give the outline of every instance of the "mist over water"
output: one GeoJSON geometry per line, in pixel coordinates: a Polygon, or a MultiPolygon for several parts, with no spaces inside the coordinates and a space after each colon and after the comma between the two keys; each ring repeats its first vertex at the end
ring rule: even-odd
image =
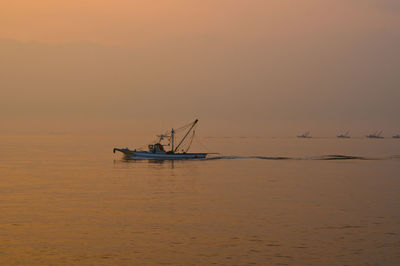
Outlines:
{"type": "Polygon", "coordinates": [[[399,153],[400,141],[391,139],[376,140],[362,139],[340,140],[336,139],[208,138],[199,138],[203,145],[193,142],[193,151],[198,151],[221,152],[220,159],[184,161],[125,161],[120,154],[113,154],[112,149],[117,146],[133,148],[146,142],[148,138],[123,135],[95,136],[89,135],[1,135],[0,140],[0,206],[2,213],[0,220],[0,263],[5,264],[104,264],[108,265],[157,264],[263,264],[355,264],[378,263],[393,265],[399,263],[400,219],[398,208],[400,201],[399,158],[388,158],[399,153]],[[358,158],[342,160],[325,160],[325,155],[339,154],[379,159],[367,160],[358,158]]]}
{"type": "Polygon", "coordinates": [[[1,83],[0,118],[5,126],[0,129],[0,133],[47,133],[53,131],[67,133],[114,133],[135,132],[148,133],[199,118],[208,135],[231,136],[233,131],[240,136],[291,136],[310,130],[314,135],[327,136],[349,130],[355,135],[361,136],[376,130],[383,130],[390,136],[400,133],[398,121],[400,90],[399,64],[400,20],[398,4],[391,0],[307,1],[229,1],[182,1],[176,0],[154,4],[140,1],[110,0],[93,3],[78,1],[64,1],[49,5],[46,0],[32,2],[20,0],[23,10],[15,2],[4,3],[0,18],[0,77],[1,83]]]}

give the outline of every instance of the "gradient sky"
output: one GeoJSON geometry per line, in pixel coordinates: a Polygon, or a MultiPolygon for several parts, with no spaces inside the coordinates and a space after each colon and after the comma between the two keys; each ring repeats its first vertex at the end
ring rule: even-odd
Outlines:
{"type": "Polygon", "coordinates": [[[130,1],[126,0],[72,1],[17,0],[0,3],[0,118],[5,126],[0,131],[50,131],[91,130],[98,131],[127,127],[130,131],[149,126],[153,130],[187,122],[198,116],[205,125],[206,135],[225,134],[235,131],[242,135],[294,135],[306,130],[327,135],[349,130],[361,134],[380,129],[390,134],[399,133],[400,93],[400,0],[315,0],[293,1],[286,0],[216,1],[130,1]]]}

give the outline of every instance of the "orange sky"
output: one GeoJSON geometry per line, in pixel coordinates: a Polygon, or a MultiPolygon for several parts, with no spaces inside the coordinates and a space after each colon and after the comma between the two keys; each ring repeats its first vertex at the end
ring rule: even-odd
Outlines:
{"type": "Polygon", "coordinates": [[[399,21],[398,13],[392,10],[400,7],[394,0],[322,1],[315,0],[295,1],[272,0],[268,1],[260,0],[243,1],[239,0],[201,1],[186,0],[182,1],[136,1],[128,0],[70,1],[62,0],[54,1],[50,0],[26,1],[16,0],[2,3],[0,13],[0,36],[5,38],[51,42],[69,42],[79,40],[86,40],[108,44],[132,44],[143,40],[151,40],[160,41],[186,34],[232,35],[239,38],[254,34],[267,34],[273,37],[296,38],[296,34],[316,33],[323,31],[350,31],[354,30],[365,31],[388,29],[396,30],[396,25],[399,21]]]}
{"type": "Polygon", "coordinates": [[[282,0],[222,1],[123,1],[39,1],[7,1],[0,5],[0,77],[2,81],[1,118],[9,120],[32,118],[42,120],[55,116],[70,120],[102,118],[107,120],[144,118],[157,120],[159,112],[182,121],[197,116],[210,120],[230,122],[234,125],[242,122],[262,134],[270,127],[293,131],[316,128],[322,131],[355,126],[361,131],[371,128],[387,128],[394,132],[399,130],[398,120],[400,92],[399,64],[400,30],[400,3],[394,0],[286,1],[282,0]],[[268,126],[259,126],[267,121],[268,126]]]}

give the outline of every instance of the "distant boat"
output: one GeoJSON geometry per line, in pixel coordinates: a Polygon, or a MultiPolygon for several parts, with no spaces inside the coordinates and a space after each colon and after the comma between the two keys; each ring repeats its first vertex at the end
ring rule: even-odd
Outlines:
{"type": "Polygon", "coordinates": [[[313,138],[310,136],[310,132],[308,131],[303,134],[296,137],[300,138],[313,138]]]}
{"type": "Polygon", "coordinates": [[[376,131],[375,133],[367,135],[365,136],[368,138],[383,139],[384,137],[382,135],[383,131],[376,131]]]}
{"type": "Polygon", "coordinates": [[[400,134],[396,134],[398,135],[394,135],[393,138],[398,139],[400,139],[400,134]]]}
{"type": "Polygon", "coordinates": [[[350,138],[349,133],[349,131],[348,131],[344,134],[337,135],[337,138],[350,138]]]}
{"type": "Polygon", "coordinates": [[[174,130],[174,129],[163,134],[158,135],[157,141],[153,144],[148,144],[148,151],[142,150],[131,150],[127,148],[114,148],[112,152],[118,151],[123,153],[127,159],[137,159],[160,160],[168,160],[191,159],[203,159],[207,157],[207,153],[189,153],[187,152],[189,149],[195,134],[194,128],[199,120],[196,119],[195,121],[189,124],[174,130]],[[175,147],[175,135],[178,131],[183,132],[187,130],[180,142],[175,147]],[[177,151],[182,145],[187,138],[190,132],[192,132],[191,136],[188,139],[188,147],[180,152],[177,151]],[[164,148],[164,146],[171,146],[171,150],[167,151],[164,148]]]}

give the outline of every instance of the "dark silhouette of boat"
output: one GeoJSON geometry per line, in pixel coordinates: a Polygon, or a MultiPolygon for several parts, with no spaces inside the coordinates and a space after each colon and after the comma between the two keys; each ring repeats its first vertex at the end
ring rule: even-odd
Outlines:
{"type": "Polygon", "coordinates": [[[350,138],[349,133],[349,131],[348,131],[344,134],[337,135],[337,138],[350,138]]]}
{"type": "Polygon", "coordinates": [[[377,131],[372,134],[369,134],[365,136],[368,138],[383,139],[384,137],[382,135],[383,131],[382,130],[378,132],[379,131],[377,131]]]}
{"type": "Polygon", "coordinates": [[[303,134],[296,137],[300,138],[313,138],[310,136],[310,132],[308,131],[303,134]]]}

